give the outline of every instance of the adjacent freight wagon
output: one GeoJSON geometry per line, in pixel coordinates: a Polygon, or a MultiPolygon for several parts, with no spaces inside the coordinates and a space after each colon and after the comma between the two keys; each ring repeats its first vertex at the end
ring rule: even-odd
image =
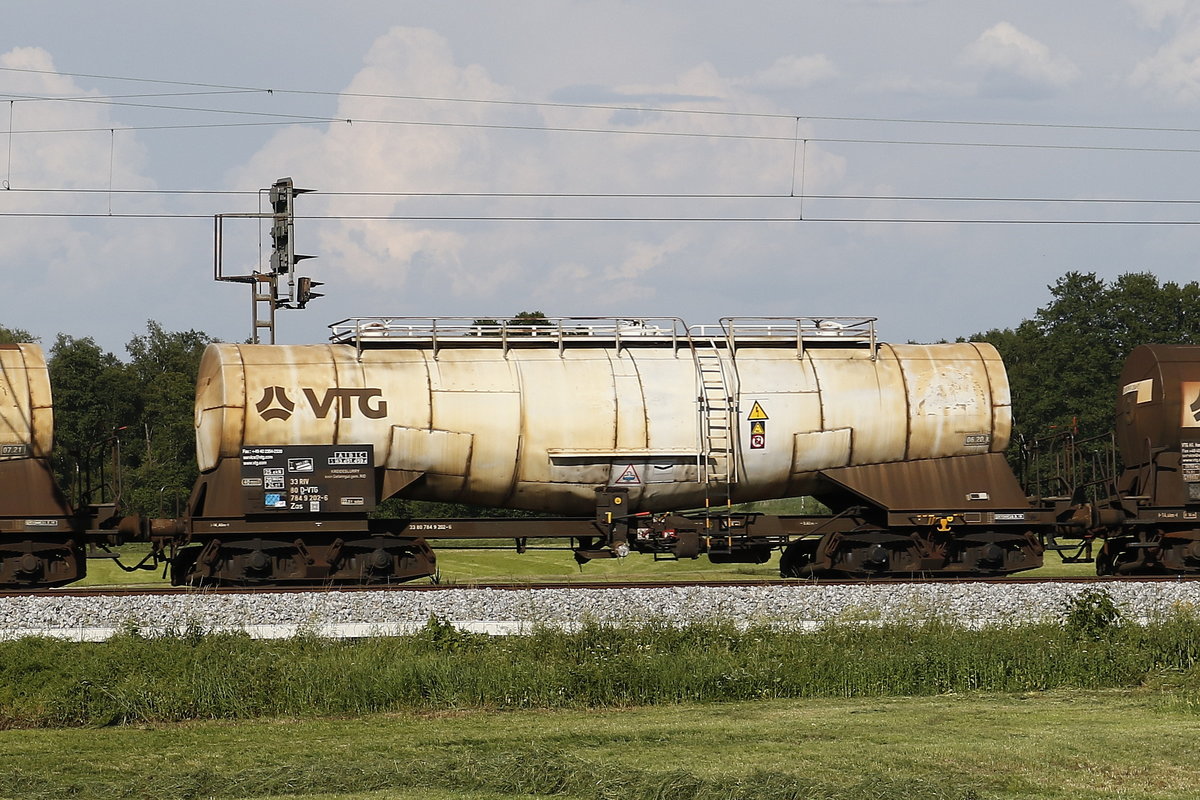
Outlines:
{"type": "Polygon", "coordinates": [[[30,344],[0,345],[0,488],[0,585],[31,583],[48,586],[67,584],[84,576],[85,566],[81,524],[55,482],[49,464],[53,443],[53,411],[48,370],[40,347],[30,344]]]}
{"type": "Polygon", "coordinates": [[[1125,574],[1151,572],[1188,573],[1200,572],[1200,347],[1180,345],[1146,345],[1135,348],[1128,357],[1120,377],[1114,432],[1122,467],[1106,501],[1096,505],[1091,526],[1105,533],[1105,544],[1096,561],[1099,574],[1125,574]]]}

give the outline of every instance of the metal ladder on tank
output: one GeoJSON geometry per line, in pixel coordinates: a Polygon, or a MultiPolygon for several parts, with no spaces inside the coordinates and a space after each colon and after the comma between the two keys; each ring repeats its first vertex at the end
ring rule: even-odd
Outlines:
{"type": "Polygon", "coordinates": [[[714,339],[694,339],[692,348],[699,381],[700,444],[698,458],[699,480],[706,485],[706,496],[719,495],[726,506],[730,501],[730,487],[736,480],[736,413],[725,363],[714,339]]]}

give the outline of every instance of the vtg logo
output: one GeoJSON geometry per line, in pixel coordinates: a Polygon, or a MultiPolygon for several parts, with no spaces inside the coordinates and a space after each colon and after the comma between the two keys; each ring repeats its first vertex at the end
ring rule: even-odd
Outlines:
{"type": "Polygon", "coordinates": [[[272,420],[276,419],[287,420],[293,413],[296,404],[288,396],[283,387],[275,386],[269,386],[264,389],[263,396],[256,405],[256,409],[263,420],[272,420]]]}
{"type": "MultiPolygon", "coordinates": [[[[370,419],[381,419],[387,415],[387,402],[382,399],[382,390],[371,388],[353,389],[328,388],[319,400],[314,389],[303,388],[302,392],[315,417],[319,419],[326,418],[337,402],[339,415],[344,418],[352,417],[356,407],[359,414],[370,419]],[[379,400],[373,406],[372,400],[379,400]]],[[[263,420],[288,420],[295,411],[296,405],[283,386],[266,386],[255,408],[263,420]]]]}

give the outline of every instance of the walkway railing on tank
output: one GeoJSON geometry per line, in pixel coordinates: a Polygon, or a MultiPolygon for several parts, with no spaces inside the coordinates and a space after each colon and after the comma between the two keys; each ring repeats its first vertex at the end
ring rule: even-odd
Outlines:
{"type": "Polygon", "coordinates": [[[794,344],[798,357],[802,356],[806,343],[826,344],[839,346],[854,345],[867,345],[874,359],[878,341],[875,328],[876,317],[827,316],[821,317],[722,317],[717,325],[694,326],[690,329],[693,337],[722,338],[731,355],[735,355],[739,344],[768,342],[794,344]]]}
{"type": "Polygon", "coordinates": [[[734,355],[738,346],[751,343],[793,344],[801,356],[806,342],[869,346],[873,356],[877,342],[873,317],[726,317],[714,325],[688,325],[678,317],[561,317],[504,319],[455,317],[354,317],[332,324],[330,340],[337,343],[354,344],[359,351],[372,344],[412,345],[432,348],[435,356],[445,346],[496,344],[506,352],[514,346],[557,346],[561,354],[569,343],[613,342],[618,351],[631,344],[669,341],[673,348],[694,350],[696,340],[721,343],[734,355]]]}
{"type": "Polygon", "coordinates": [[[569,343],[613,342],[618,351],[632,343],[655,341],[669,342],[677,349],[687,344],[687,327],[682,319],[670,317],[638,318],[593,317],[552,317],[508,320],[487,318],[443,317],[363,317],[346,319],[331,325],[330,340],[337,343],[355,344],[359,351],[372,344],[412,345],[432,348],[435,357],[446,346],[483,345],[495,344],[506,353],[514,346],[556,346],[561,354],[569,343]]]}

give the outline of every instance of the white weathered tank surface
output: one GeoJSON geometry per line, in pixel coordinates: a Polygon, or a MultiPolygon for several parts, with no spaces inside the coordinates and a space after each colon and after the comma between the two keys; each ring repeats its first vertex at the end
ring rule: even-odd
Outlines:
{"type": "Polygon", "coordinates": [[[48,458],[53,446],[53,418],[52,399],[48,370],[41,347],[33,344],[0,345],[0,460],[29,457],[48,458]]]}
{"type": "Polygon", "coordinates": [[[807,494],[821,469],[1003,451],[1011,432],[1009,385],[1000,356],[989,344],[892,345],[876,342],[872,319],[723,320],[719,325],[689,328],[679,320],[551,320],[545,325],[394,319],[350,320],[334,328],[334,343],[318,346],[211,344],[201,362],[195,416],[199,467],[206,472],[247,446],[307,444],[371,444],[377,465],[417,479],[402,493],[410,497],[576,514],[592,513],[597,486],[624,485],[636,510],[688,509],[728,495],[736,502],[807,494]]]}

